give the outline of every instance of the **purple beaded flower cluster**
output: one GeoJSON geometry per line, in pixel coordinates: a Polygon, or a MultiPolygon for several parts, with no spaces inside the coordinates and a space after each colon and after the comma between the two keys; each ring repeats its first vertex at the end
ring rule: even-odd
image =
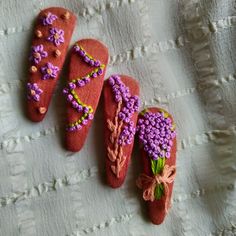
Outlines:
{"type": "Polygon", "coordinates": [[[42,19],[43,26],[44,24],[45,26],[48,25],[52,25],[54,20],[56,20],[58,17],[50,12],[48,12],[42,19]]]}
{"type": "Polygon", "coordinates": [[[31,54],[29,60],[36,64],[38,64],[42,59],[43,58],[47,57],[48,55],[48,54],[45,50],[44,52],[44,48],[42,44],[35,46],[32,47],[31,54]]]}
{"type": "Polygon", "coordinates": [[[132,115],[139,110],[140,102],[139,97],[137,96],[131,96],[130,92],[128,87],[123,83],[118,75],[113,76],[109,77],[109,83],[112,88],[112,93],[113,91],[115,101],[119,103],[121,102],[123,106],[122,107],[119,112],[118,115],[119,120],[125,123],[125,125],[119,137],[118,142],[120,145],[124,145],[131,144],[132,141],[134,137],[135,133],[134,123],[131,120],[132,115]]]}
{"type": "Polygon", "coordinates": [[[175,128],[170,117],[168,117],[168,114],[162,111],[156,113],[148,112],[145,113],[142,118],[139,118],[136,130],[138,134],[139,139],[144,146],[144,151],[154,160],[161,158],[170,158],[171,154],[171,148],[173,144],[173,139],[175,138],[176,134],[175,128]]]}
{"type": "Polygon", "coordinates": [[[27,97],[29,100],[33,100],[37,102],[40,100],[40,96],[43,92],[43,90],[42,90],[38,87],[37,83],[27,83],[27,97]]]}

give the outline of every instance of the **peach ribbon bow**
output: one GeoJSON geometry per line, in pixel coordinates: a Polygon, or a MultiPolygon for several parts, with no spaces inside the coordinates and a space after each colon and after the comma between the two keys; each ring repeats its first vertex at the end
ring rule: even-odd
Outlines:
{"type": "Polygon", "coordinates": [[[165,165],[161,174],[157,174],[157,175],[151,177],[145,174],[141,174],[137,180],[136,182],[137,186],[141,189],[143,189],[143,198],[145,201],[149,201],[153,202],[155,199],[155,189],[157,185],[162,184],[164,185],[164,192],[167,197],[166,199],[165,206],[165,210],[167,213],[169,206],[170,208],[170,198],[168,198],[169,189],[168,184],[172,183],[173,182],[176,175],[176,166],[173,166],[165,165]]]}

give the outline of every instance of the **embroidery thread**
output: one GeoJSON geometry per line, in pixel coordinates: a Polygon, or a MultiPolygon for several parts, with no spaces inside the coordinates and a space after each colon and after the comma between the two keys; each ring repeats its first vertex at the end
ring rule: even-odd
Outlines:
{"type": "Polygon", "coordinates": [[[120,177],[120,173],[125,163],[126,157],[123,153],[123,146],[131,144],[135,134],[134,124],[131,120],[132,115],[139,110],[140,102],[138,96],[131,96],[129,89],[121,80],[119,76],[116,75],[109,78],[109,84],[112,88],[113,93],[115,102],[117,103],[117,107],[115,116],[114,121],[108,119],[107,122],[108,128],[111,132],[110,141],[112,145],[111,147],[107,146],[108,157],[113,164],[111,165],[111,169],[118,179],[120,177]]]}
{"type": "MultiPolygon", "coordinates": [[[[168,194],[168,187],[167,183],[173,182],[175,176],[176,166],[170,166],[164,164],[166,159],[170,158],[171,154],[171,149],[173,145],[173,140],[176,136],[175,125],[172,121],[168,114],[163,109],[158,112],[154,113],[146,111],[140,114],[143,116],[138,120],[137,131],[139,139],[143,146],[144,150],[147,154],[150,159],[153,176],[151,177],[144,174],[141,174],[137,181],[137,186],[143,190],[143,196],[144,200],[148,200],[152,201],[160,199],[164,194],[168,194]],[[173,171],[169,174],[169,169],[173,171]]],[[[166,211],[168,207],[166,204],[166,211]]]]}
{"type": "Polygon", "coordinates": [[[92,71],[92,72],[88,74],[83,77],[81,77],[74,79],[68,83],[67,87],[63,89],[63,94],[67,96],[67,101],[71,103],[72,107],[77,110],[78,113],[82,112],[83,114],[81,118],[75,122],[71,123],[67,126],[67,130],[70,131],[74,131],[82,129],[82,126],[87,124],[88,120],[92,120],[94,116],[93,113],[94,112],[92,107],[82,102],[76,93],[75,89],[78,88],[82,87],[89,83],[92,79],[97,77],[103,74],[105,66],[105,65],[100,63],[100,61],[93,58],[92,56],[85,52],[85,51],[82,47],[75,43],[74,50],[83,60],[83,61],[91,66],[97,68],[92,71]]]}

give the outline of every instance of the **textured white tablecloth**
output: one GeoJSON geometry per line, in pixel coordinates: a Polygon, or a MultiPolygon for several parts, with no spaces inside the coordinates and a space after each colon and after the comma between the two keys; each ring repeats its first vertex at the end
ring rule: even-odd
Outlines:
{"type": "Polygon", "coordinates": [[[172,236],[236,235],[236,192],[235,188],[236,172],[236,51],[236,4],[234,0],[96,0],[0,0],[0,149],[0,236],[20,235],[24,236],[99,235],[118,236],[135,235],[172,236]],[[25,118],[23,110],[24,87],[27,76],[27,58],[29,54],[33,20],[40,10],[49,6],[64,6],[77,14],[78,21],[71,44],[77,40],[86,37],[92,37],[102,40],[109,48],[111,57],[106,77],[113,73],[121,73],[130,75],[139,80],[141,87],[142,107],[152,105],[164,107],[172,113],[176,120],[178,132],[178,157],[177,164],[178,172],[174,188],[172,208],[163,225],[155,226],[149,223],[140,191],[135,187],[135,180],[140,172],[138,151],[134,153],[125,184],[120,189],[114,190],[107,187],[104,183],[104,149],[101,137],[103,133],[101,103],[83,151],[76,153],[66,152],[63,147],[64,101],[60,91],[66,76],[61,77],[60,82],[45,120],[38,124],[33,124],[25,118]]]}

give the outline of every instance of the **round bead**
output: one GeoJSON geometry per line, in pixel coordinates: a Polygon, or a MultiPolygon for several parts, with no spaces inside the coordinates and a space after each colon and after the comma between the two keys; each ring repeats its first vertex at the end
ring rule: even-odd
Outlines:
{"type": "Polygon", "coordinates": [[[67,99],[68,101],[72,101],[73,100],[73,96],[70,94],[68,94],[67,99]]]}

